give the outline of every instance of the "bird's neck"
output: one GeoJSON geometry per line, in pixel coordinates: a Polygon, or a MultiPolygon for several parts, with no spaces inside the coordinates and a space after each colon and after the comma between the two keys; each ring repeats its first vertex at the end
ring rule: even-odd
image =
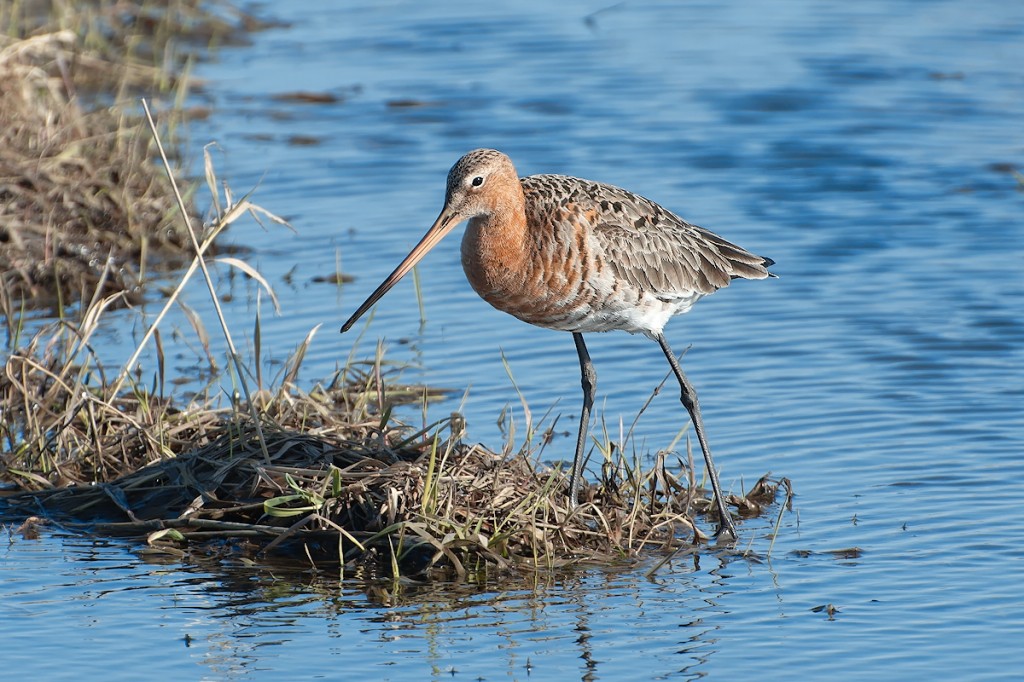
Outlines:
{"type": "Polygon", "coordinates": [[[529,250],[524,196],[517,182],[516,191],[503,193],[499,200],[491,208],[491,212],[470,219],[462,243],[462,263],[470,282],[476,291],[488,299],[487,292],[515,285],[515,280],[522,275],[524,262],[528,255],[529,250]]]}

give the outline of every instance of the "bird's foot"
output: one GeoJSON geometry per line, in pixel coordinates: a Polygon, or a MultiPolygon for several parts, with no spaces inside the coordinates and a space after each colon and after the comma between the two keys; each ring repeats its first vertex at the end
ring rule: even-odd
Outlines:
{"type": "Polygon", "coordinates": [[[738,540],[738,533],[730,517],[724,517],[720,522],[714,537],[718,541],[725,541],[729,542],[738,540]]]}

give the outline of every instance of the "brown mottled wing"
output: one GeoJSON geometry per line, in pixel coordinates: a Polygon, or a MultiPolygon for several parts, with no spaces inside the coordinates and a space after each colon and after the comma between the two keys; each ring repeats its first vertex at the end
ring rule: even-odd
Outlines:
{"type": "Polygon", "coordinates": [[[567,176],[537,175],[522,179],[529,210],[555,204],[562,218],[591,223],[593,236],[602,246],[606,260],[618,279],[634,287],[668,299],[694,292],[709,294],[727,285],[734,278],[760,279],[770,276],[767,268],[773,261],[753,254],[709,231],[689,223],[650,200],[618,187],[567,176]]]}

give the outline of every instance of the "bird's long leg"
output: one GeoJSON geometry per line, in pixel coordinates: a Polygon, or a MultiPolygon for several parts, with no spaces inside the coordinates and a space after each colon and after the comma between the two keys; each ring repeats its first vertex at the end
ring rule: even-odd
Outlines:
{"type": "Polygon", "coordinates": [[[583,462],[583,452],[585,448],[590,415],[593,404],[593,395],[596,384],[596,373],[581,333],[574,332],[573,336],[580,362],[581,376],[581,383],[583,391],[583,403],[581,411],[578,435],[570,479],[569,493],[570,507],[574,508],[577,504],[577,495],[583,462]]]}
{"type": "Polygon", "coordinates": [[[695,389],[684,374],[677,359],[663,334],[659,334],[655,337],[660,345],[680,385],[681,391],[681,402],[688,412],[704,456],[720,518],[718,535],[727,529],[734,539],[738,537],[730,515],[726,507],[715,467],[705,433],[695,389]]]}

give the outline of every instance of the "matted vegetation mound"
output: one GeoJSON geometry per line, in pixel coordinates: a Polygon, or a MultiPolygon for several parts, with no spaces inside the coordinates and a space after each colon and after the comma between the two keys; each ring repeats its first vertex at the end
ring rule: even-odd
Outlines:
{"type": "MultiPolygon", "coordinates": [[[[706,539],[692,518],[713,508],[696,485],[670,472],[662,456],[650,471],[640,472],[621,461],[604,467],[601,480],[583,490],[586,501],[574,510],[567,507],[567,480],[561,471],[541,467],[522,451],[507,457],[461,441],[451,429],[440,427],[403,437],[402,430],[371,429],[352,438],[336,432],[299,432],[267,423],[262,429],[269,458],[264,456],[257,431],[249,421],[222,425],[204,446],[148,466],[107,483],[34,492],[8,498],[7,503],[25,513],[42,514],[104,533],[144,537],[152,547],[171,554],[235,552],[267,559],[286,558],[310,563],[317,568],[352,573],[480,579],[513,571],[549,570],[579,563],[620,561],[654,550],[669,551],[706,539]]],[[[764,477],[745,498],[731,497],[729,502],[749,516],[774,500],[779,483],[764,477]]]]}

